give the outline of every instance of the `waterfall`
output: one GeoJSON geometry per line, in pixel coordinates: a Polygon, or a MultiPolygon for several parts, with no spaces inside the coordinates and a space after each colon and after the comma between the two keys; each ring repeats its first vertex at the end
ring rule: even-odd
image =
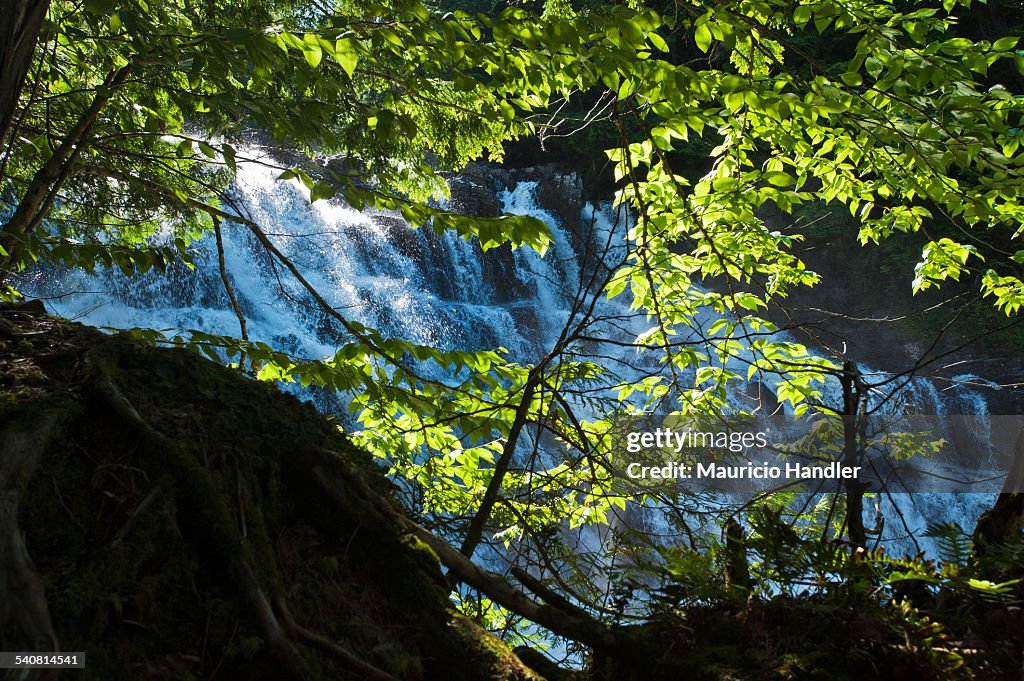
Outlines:
{"type": "MultiPolygon", "coordinates": [[[[452,234],[410,228],[396,211],[356,211],[336,200],[310,203],[308,192],[297,180],[277,181],[278,170],[258,163],[242,163],[232,193],[242,212],[265,228],[271,239],[333,306],[350,319],[380,330],[385,335],[446,349],[482,350],[505,347],[514,361],[534,362],[545,353],[573,313],[573,302],[595,264],[590,246],[610,244],[603,252],[609,263],[623,257],[625,219],[607,204],[584,206],[580,218],[585,234],[578,233],[537,200],[538,181],[517,181],[497,194],[503,211],[539,217],[550,226],[554,242],[545,257],[527,249],[500,248],[482,254],[477,246],[452,234]]],[[[166,274],[154,272],[128,277],[115,268],[94,273],[31,271],[20,285],[25,292],[46,299],[54,313],[96,326],[116,328],[199,329],[215,334],[238,335],[238,322],[222,286],[213,238],[198,242],[195,273],[178,266],[166,274]]],[[[266,342],[295,356],[314,359],[333,355],[339,335],[335,326],[310,300],[300,286],[272,263],[255,239],[241,225],[223,224],[227,268],[253,340],[266,342]]],[[[878,517],[885,518],[883,543],[916,553],[914,539],[930,521],[957,522],[969,532],[980,512],[992,504],[991,494],[924,493],[879,499],[878,517]]],[[[902,389],[903,401],[915,404],[920,413],[939,415],[974,414],[972,443],[988,440],[985,378],[962,375],[940,389],[931,379],[915,378],[902,389]]],[[[649,323],[630,309],[625,295],[611,301],[601,298],[595,312],[603,319],[592,332],[632,341],[649,323]]],[[[657,371],[658,359],[633,349],[609,346],[602,349],[603,362],[627,379],[630,371],[657,371]]],[[[734,394],[777,387],[777,378],[760,376],[734,394]]],[[[841,404],[836,381],[823,385],[824,401],[841,404]]],[[[876,511],[867,503],[865,523],[874,525],[876,511]]],[[[327,410],[338,405],[321,395],[316,403],[327,410]]],[[[996,465],[989,451],[984,466],[996,465]]],[[[922,548],[932,548],[918,535],[922,548]]]]}
{"type": "MultiPolygon", "coordinates": [[[[536,266],[530,271],[536,282],[526,302],[506,302],[504,291],[517,283],[498,279],[496,262],[502,254],[481,254],[476,246],[448,233],[438,236],[428,229],[411,229],[398,214],[379,211],[360,213],[336,201],[309,203],[307,190],[295,180],[276,181],[278,170],[253,163],[240,164],[234,195],[244,212],[267,231],[275,245],[294,262],[331,305],[353,320],[380,330],[383,334],[448,349],[481,349],[504,345],[515,358],[527,359],[536,350],[537,338],[529,317],[516,311],[525,304],[538,309],[554,287],[543,279],[557,276],[536,266]]],[[[213,237],[198,242],[197,272],[179,266],[166,275],[153,271],[129,278],[115,269],[89,274],[38,270],[32,273],[23,288],[46,299],[55,313],[99,327],[177,329],[200,328],[212,333],[238,335],[238,323],[222,287],[213,237]]],[[[223,230],[227,267],[253,340],[266,342],[301,357],[320,358],[334,353],[335,334],[322,313],[313,309],[303,289],[283,271],[278,271],[245,228],[225,222],[223,230]]]]}

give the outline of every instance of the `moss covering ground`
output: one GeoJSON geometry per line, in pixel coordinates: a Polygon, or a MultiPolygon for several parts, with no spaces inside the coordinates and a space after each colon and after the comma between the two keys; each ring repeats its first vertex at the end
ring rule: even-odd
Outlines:
{"type": "MultiPolygon", "coordinates": [[[[399,679],[534,679],[505,645],[452,610],[436,557],[419,542],[378,521],[353,484],[347,511],[332,503],[311,475],[305,451],[331,451],[360,467],[367,483],[386,494],[387,483],[366,454],[352,447],[336,428],[310,407],[266,384],[254,382],[184,351],[153,348],[40,315],[6,309],[7,335],[0,335],[0,431],[32,425],[43,410],[59,410],[68,416],[40,463],[23,498],[20,516],[29,551],[45,587],[52,620],[62,649],[87,651],[87,667],[76,679],[282,679],[292,670],[281,663],[245,596],[247,586],[238,583],[247,563],[270,603],[284,602],[299,626],[341,646],[367,664],[399,679]],[[131,423],[113,407],[105,386],[113,385],[145,424],[131,423]]],[[[367,673],[317,645],[295,645],[312,678],[363,679],[367,673]]],[[[5,626],[6,649],[19,646],[17,627],[5,626]]]]}

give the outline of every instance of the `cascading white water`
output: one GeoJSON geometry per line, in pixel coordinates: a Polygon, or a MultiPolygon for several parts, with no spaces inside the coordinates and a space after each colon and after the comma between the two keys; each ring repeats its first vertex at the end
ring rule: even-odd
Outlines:
{"type": "MultiPolygon", "coordinates": [[[[336,201],[308,202],[308,192],[296,181],[276,181],[278,170],[254,163],[241,164],[234,197],[246,215],[261,225],[325,298],[347,317],[395,337],[448,349],[508,349],[513,360],[534,362],[545,353],[566,323],[590,265],[581,262],[580,239],[535,201],[536,182],[522,182],[498,195],[504,211],[538,217],[550,225],[554,239],[546,258],[526,249],[480,253],[478,247],[453,235],[410,229],[398,215],[380,212],[360,213],[336,201]]],[[[239,326],[222,286],[212,237],[197,245],[206,255],[197,259],[197,272],[177,271],[128,277],[113,269],[96,274],[35,272],[21,288],[47,299],[55,313],[98,326],[119,328],[200,329],[214,334],[237,335],[239,326]]],[[[247,231],[236,225],[224,224],[227,267],[253,340],[263,341],[299,357],[320,358],[333,354],[338,337],[334,325],[311,304],[300,285],[274,266],[247,231]]],[[[957,522],[970,530],[978,514],[992,503],[991,494],[920,494],[882,498],[880,514],[885,520],[885,539],[893,548],[916,551],[913,539],[931,521],[957,522]]],[[[987,413],[987,405],[980,391],[949,384],[941,393],[932,382],[918,377],[901,393],[924,413],[987,413]]],[[[590,226],[589,239],[610,263],[622,257],[624,224],[609,206],[586,206],[582,222],[590,226]]],[[[629,311],[625,296],[614,301],[600,300],[596,315],[613,321],[592,331],[629,341],[644,329],[648,321],[629,311]]],[[[609,344],[600,350],[611,369],[628,379],[629,371],[656,371],[658,358],[609,344]]],[[[838,385],[824,385],[825,401],[838,405],[838,385]]],[[[876,512],[867,504],[865,522],[873,526],[876,512]]]]}
{"type": "MultiPolygon", "coordinates": [[[[446,348],[482,349],[503,345],[516,357],[527,358],[536,342],[534,330],[516,320],[513,306],[496,302],[495,288],[505,283],[488,281],[478,248],[453,235],[410,229],[399,216],[385,213],[363,214],[334,201],[309,204],[307,191],[296,181],[276,181],[278,170],[251,163],[240,164],[235,196],[247,215],[265,228],[278,248],[295,263],[333,306],[351,319],[409,341],[446,348]]],[[[167,276],[154,272],[128,278],[115,269],[96,274],[35,272],[23,288],[47,299],[55,313],[101,327],[176,329],[200,328],[211,333],[238,335],[238,323],[220,281],[213,238],[198,242],[197,272],[176,271],[167,276]]],[[[224,236],[227,267],[253,340],[264,341],[301,357],[320,358],[334,353],[334,333],[322,314],[311,307],[303,289],[282,270],[277,270],[245,228],[225,223],[224,236]]]]}

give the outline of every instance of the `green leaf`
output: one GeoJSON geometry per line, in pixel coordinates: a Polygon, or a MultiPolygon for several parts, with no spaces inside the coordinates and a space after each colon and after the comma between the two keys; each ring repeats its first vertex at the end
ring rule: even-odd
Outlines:
{"type": "Polygon", "coordinates": [[[628,277],[614,277],[609,283],[606,288],[606,295],[608,299],[612,299],[624,291],[629,282],[628,277]]]}
{"type": "Polygon", "coordinates": [[[650,33],[646,36],[648,40],[654,48],[663,53],[668,53],[670,50],[668,45],[662,37],[656,33],[650,33]]]}
{"type": "Polygon", "coordinates": [[[323,56],[323,52],[317,35],[308,33],[303,36],[302,47],[303,54],[307,63],[314,68],[320,64],[323,56]]]}
{"type": "Polygon", "coordinates": [[[327,183],[322,181],[317,181],[310,190],[310,201],[314,202],[321,199],[328,199],[332,198],[336,195],[338,190],[334,187],[327,183]]]}
{"type": "Polygon", "coordinates": [[[791,175],[783,171],[772,171],[764,173],[763,178],[773,185],[779,187],[785,187],[794,185],[796,183],[796,179],[791,175]]]}
{"type": "Polygon", "coordinates": [[[335,46],[335,57],[339,64],[351,80],[355,72],[359,59],[359,55],[356,42],[350,38],[343,38],[336,41],[335,46]]]}
{"type": "Polygon", "coordinates": [[[501,100],[498,105],[503,119],[507,122],[512,122],[516,116],[515,108],[507,101],[501,100]]]}
{"type": "Polygon", "coordinates": [[[756,310],[760,307],[766,307],[766,304],[757,296],[751,293],[747,293],[738,293],[733,296],[735,303],[742,308],[750,310],[756,310]]]}
{"type": "Polygon", "coordinates": [[[232,172],[237,172],[236,161],[236,151],[233,146],[227,144],[223,144],[221,150],[225,163],[232,172]]]}
{"type": "Polygon", "coordinates": [[[702,23],[696,26],[694,38],[696,46],[703,52],[706,54],[712,41],[712,33],[706,23],[702,23]]]}
{"type": "Polygon", "coordinates": [[[992,44],[992,49],[996,51],[1005,51],[1013,49],[1018,43],[1020,39],[1015,36],[1007,36],[998,39],[992,44]]]}
{"type": "Polygon", "coordinates": [[[98,16],[106,16],[111,13],[116,5],[115,0],[85,0],[84,7],[88,13],[98,16]]]}
{"type": "Polygon", "coordinates": [[[793,16],[794,22],[798,27],[803,28],[810,20],[812,16],[812,7],[807,5],[800,5],[795,8],[793,16]]]}

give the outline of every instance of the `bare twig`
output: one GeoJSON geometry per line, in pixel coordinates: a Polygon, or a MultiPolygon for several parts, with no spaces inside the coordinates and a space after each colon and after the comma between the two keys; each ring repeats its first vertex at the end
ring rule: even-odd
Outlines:
{"type": "MultiPolygon", "coordinates": [[[[226,266],[221,227],[221,218],[216,215],[211,215],[214,227],[215,236],[220,274],[227,294],[240,325],[240,333],[243,340],[248,341],[246,320],[242,312],[229,278],[226,266]]],[[[240,356],[239,367],[244,369],[245,361],[245,353],[240,356]]]]}

